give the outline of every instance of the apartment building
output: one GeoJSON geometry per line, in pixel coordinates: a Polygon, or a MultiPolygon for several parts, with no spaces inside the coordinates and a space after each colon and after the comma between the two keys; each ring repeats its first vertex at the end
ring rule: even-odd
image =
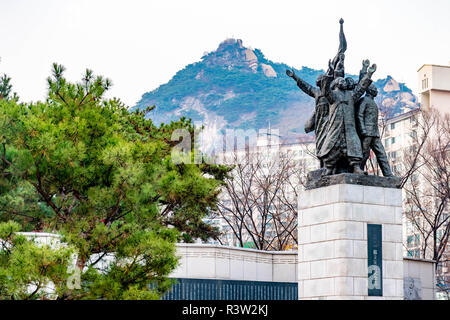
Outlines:
{"type": "Polygon", "coordinates": [[[427,108],[432,107],[437,109],[443,113],[450,113],[450,65],[446,65],[425,64],[417,70],[418,76],[418,87],[420,98],[421,108],[427,108]]]}
{"type": "MultiPolygon", "coordinates": [[[[420,108],[408,112],[389,119],[385,123],[384,133],[382,141],[391,164],[394,174],[401,176],[405,171],[408,165],[406,157],[415,153],[420,143],[424,120],[422,112],[431,108],[436,109],[442,114],[450,114],[450,66],[425,64],[418,71],[418,81],[420,108]]],[[[425,240],[417,228],[427,228],[427,221],[415,221],[414,224],[404,216],[403,230],[404,240],[404,254],[406,257],[423,258],[432,258],[432,246],[429,239],[427,249],[424,256],[423,248],[425,240]]],[[[444,290],[448,290],[450,281],[450,246],[447,246],[440,263],[437,268],[436,275],[444,290]]],[[[417,183],[418,188],[422,189],[431,187],[431,181],[427,181],[423,174],[413,174],[407,183],[417,183]]],[[[405,201],[404,211],[407,211],[408,195],[404,188],[404,193],[403,197],[405,201]]],[[[444,230],[439,230],[437,234],[438,239],[444,230]]],[[[432,137],[437,133],[432,129],[430,133],[432,137]]],[[[444,220],[450,213],[450,212],[443,215],[444,220]]],[[[444,209],[449,211],[449,208],[444,209]]]]}

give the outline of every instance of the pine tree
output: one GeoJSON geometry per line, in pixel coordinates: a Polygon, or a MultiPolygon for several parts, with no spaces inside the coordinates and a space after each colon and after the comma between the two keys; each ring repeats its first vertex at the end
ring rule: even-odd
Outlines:
{"type": "Polygon", "coordinates": [[[11,92],[12,86],[10,83],[11,78],[4,74],[0,79],[0,99],[8,99],[11,92]]]}
{"type": "MultiPolygon", "coordinates": [[[[49,278],[62,280],[54,281],[57,299],[157,299],[172,283],[167,277],[177,265],[174,245],[178,241],[217,236],[217,231],[202,221],[206,214],[215,208],[220,188],[229,168],[203,164],[175,164],[171,159],[171,150],[174,144],[170,137],[175,129],[185,129],[194,134],[193,124],[184,119],[157,127],[145,116],[145,112],[130,113],[119,99],[106,99],[103,94],[111,87],[111,81],[88,70],[80,83],[70,83],[64,77],[64,67],[54,63],[52,75],[48,80],[49,93],[46,102],[23,104],[13,101],[0,100],[0,139],[0,222],[9,223],[15,222],[24,230],[46,231],[63,235],[62,241],[76,252],[76,265],[81,274],[80,289],[74,289],[61,279],[67,279],[64,268],[58,269],[60,273],[49,278]]],[[[5,281],[1,276],[11,266],[6,257],[0,260],[0,282],[5,281]]],[[[10,297],[14,292],[0,293],[0,298],[10,297]]],[[[36,295],[29,298],[40,298],[36,295]]]]}

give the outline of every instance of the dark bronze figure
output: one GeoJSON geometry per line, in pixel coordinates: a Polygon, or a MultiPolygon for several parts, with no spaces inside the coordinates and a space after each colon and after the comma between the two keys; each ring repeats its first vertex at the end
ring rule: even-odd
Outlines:
{"type": "Polygon", "coordinates": [[[393,175],[383,146],[380,137],[378,125],[378,107],[374,99],[377,95],[378,91],[375,85],[371,84],[366,91],[366,95],[357,103],[357,115],[356,122],[358,131],[361,137],[363,157],[361,164],[361,169],[364,169],[366,163],[370,155],[371,148],[375,154],[378,163],[382,172],[384,177],[392,177],[393,175]]]}
{"type": "Polygon", "coordinates": [[[348,87],[348,81],[341,77],[337,78],[331,83],[331,87],[327,95],[330,106],[329,117],[326,137],[322,148],[318,154],[318,158],[323,158],[326,169],[325,175],[329,175],[348,171],[360,174],[364,173],[360,167],[362,159],[362,149],[360,139],[356,130],[355,117],[355,105],[360,98],[372,82],[371,77],[376,70],[376,65],[372,65],[359,83],[352,89],[348,87]]]}
{"type": "Polygon", "coordinates": [[[316,82],[317,87],[312,86],[297,76],[293,70],[286,70],[287,75],[295,80],[300,89],[315,99],[316,105],[314,112],[305,125],[305,133],[315,131],[316,139],[316,154],[321,162],[322,171],[325,176],[339,173],[350,172],[364,174],[363,169],[372,149],[376,155],[384,176],[392,176],[385,152],[379,137],[378,126],[378,108],[374,100],[377,93],[376,88],[372,83],[371,76],[376,70],[376,65],[370,66],[369,60],[364,60],[357,83],[352,77],[345,78],[345,70],[344,66],[347,44],[343,28],[344,21],[340,18],[339,46],[338,51],[334,59],[329,61],[329,67],[327,73],[319,76],[316,82]],[[365,92],[367,97],[360,99],[365,92]]]}
{"type": "MultiPolygon", "coordinates": [[[[333,78],[333,70],[329,68],[327,74],[319,76],[316,81],[316,87],[314,87],[296,75],[294,70],[287,70],[286,73],[295,80],[299,88],[307,94],[315,99],[315,109],[312,115],[305,124],[305,132],[307,133],[315,131],[316,141],[316,155],[321,150],[326,134],[326,130],[328,122],[329,108],[329,103],[326,96],[329,85],[333,78]]],[[[322,167],[323,165],[323,161],[319,158],[322,167]]]]}

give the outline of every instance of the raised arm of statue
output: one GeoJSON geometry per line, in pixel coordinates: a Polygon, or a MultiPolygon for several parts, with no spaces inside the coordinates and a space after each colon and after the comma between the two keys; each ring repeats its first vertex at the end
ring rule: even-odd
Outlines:
{"type": "Polygon", "coordinates": [[[336,69],[338,63],[341,59],[341,55],[345,53],[347,49],[347,44],[345,36],[343,29],[343,26],[344,20],[341,18],[339,22],[340,23],[339,42],[339,46],[338,51],[332,62],[333,68],[334,69],[336,69]]]}
{"type": "Polygon", "coordinates": [[[305,81],[296,75],[295,72],[290,70],[286,70],[286,74],[292,78],[297,82],[297,86],[304,92],[310,96],[314,98],[320,93],[318,89],[309,84],[305,81]]]}
{"type": "Polygon", "coordinates": [[[329,60],[328,65],[328,69],[326,75],[326,76],[333,77],[334,73],[334,66],[331,60],[329,60]]]}
{"type": "Polygon", "coordinates": [[[368,69],[367,74],[364,75],[362,79],[358,83],[356,87],[353,91],[353,99],[356,101],[363,95],[372,82],[371,76],[376,70],[376,64],[374,64],[369,68],[368,69]]]}
{"type": "Polygon", "coordinates": [[[366,59],[367,60],[363,60],[362,65],[362,69],[360,71],[359,78],[359,82],[363,79],[364,75],[368,74],[367,73],[368,68],[370,64],[370,61],[366,59]]]}
{"type": "Polygon", "coordinates": [[[343,29],[343,26],[344,20],[341,18],[339,22],[340,24],[339,43],[340,41],[339,48],[338,54],[339,53],[345,53],[345,52],[347,49],[347,44],[345,36],[343,29]]]}

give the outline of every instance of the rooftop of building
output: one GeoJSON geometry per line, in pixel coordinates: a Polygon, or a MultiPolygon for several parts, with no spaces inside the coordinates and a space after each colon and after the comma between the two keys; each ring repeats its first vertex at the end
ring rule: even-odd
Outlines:
{"type": "Polygon", "coordinates": [[[450,63],[449,65],[445,65],[431,64],[424,64],[416,71],[418,72],[423,68],[426,66],[442,67],[443,68],[450,68],[450,63]]]}
{"type": "Polygon", "coordinates": [[[395,116],[386,120],[388,124],[389,123],[390,123],[398,121],[409,118],[410,117],[415,114],[419,113],[421,111],[420,106],[419,108],[413,109],[409,111],[395,116]]]}

